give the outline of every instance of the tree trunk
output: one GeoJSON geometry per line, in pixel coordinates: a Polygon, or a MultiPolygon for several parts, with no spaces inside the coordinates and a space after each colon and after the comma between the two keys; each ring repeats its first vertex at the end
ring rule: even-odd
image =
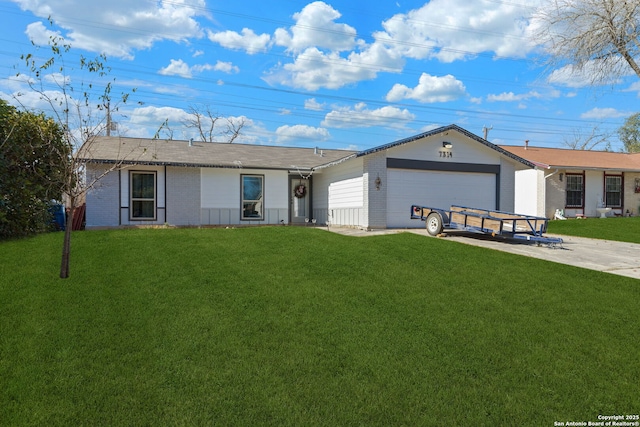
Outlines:
{"type": "Polygon", "coordinates": [[[71,207],[68,211],[66,217],[66,224],[64,233],[64,237],[62,255],[60,273],[60,278],[64,279],[69,277],[70,256],[71,236],[73,225],[73,218],[74,208],[72,203],[71,207]]]}

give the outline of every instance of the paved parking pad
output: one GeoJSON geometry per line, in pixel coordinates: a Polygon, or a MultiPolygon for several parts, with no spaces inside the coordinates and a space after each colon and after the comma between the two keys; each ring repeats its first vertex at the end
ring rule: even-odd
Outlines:
{"type": "MultiPolygon", "coordinates": [[[[555,246],[539,245],[532,243],[525,243],[515,239],[509,239],[493,238],[478,234],[455,231],[445,233],[443,238],[460,243],[483,247],[583,268],[605,272],[633,278],[640,279],[640,244],[636,244],[606,240],[582,238],[578,237],[549,235],[555,237],[561,237],[565,243],[555,246]]],[[[410,232],[432,238],[424,229],[398,229],[369,231],[337,227],[329,227],[330,231],[353,236],[367,236],[405,232],[410,232]]]]}

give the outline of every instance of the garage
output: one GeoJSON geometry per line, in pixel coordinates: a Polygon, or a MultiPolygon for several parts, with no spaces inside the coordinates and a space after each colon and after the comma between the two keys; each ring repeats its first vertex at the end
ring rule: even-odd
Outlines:
{"type": "Polygon", "coordinates": [[[420,221],[410,220],[410,206],[414,204],[448,209],[452,204],[489,209],[496,209],[497,205],[496,198],[497,190],[495,173],[460,172],[389,169],[387,178],[388,182],[387,203],[387,228],[413,228],[425,226],[420,221]]]}

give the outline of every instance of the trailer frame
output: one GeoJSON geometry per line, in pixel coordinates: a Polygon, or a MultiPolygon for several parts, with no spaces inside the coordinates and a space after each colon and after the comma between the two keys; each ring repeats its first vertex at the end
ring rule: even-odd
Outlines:
{"type": "Polygon", "coordinates": [[[452,205],[449,210],[438,208],[416,205],[411,205],[411,219],[420,219],[426,223],[427,232],[431,235],[435,236],[442,233],[446,229],[456,229],[498,237],[509,238],[552,246],[563,243],[562,238],[544,236],[547,230],[549,218],[514,213],[497,210],[490,210],[479,208],[474,208],[452,205]]]}

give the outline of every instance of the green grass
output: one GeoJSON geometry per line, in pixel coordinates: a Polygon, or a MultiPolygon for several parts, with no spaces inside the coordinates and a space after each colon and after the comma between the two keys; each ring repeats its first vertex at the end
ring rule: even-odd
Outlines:
{"type": "Polygon", "coordinates": [[[70,280],[57,279],[61,234],[51,234],[0,245],[0,425],[82,426],[107,425],[335,426],[340,425],[393,426],[401,425],[524,426],[553,425],[554,421],[596,420],[598,414],[631,414],[640,410],[640,352],[638,348],[640,287],[637,280],[537,260],[408,233],[362,238],[345,237],[314,229],[277,227],[236,229],[157,229],[82,232],[74,234],[70,280]]]}
{"type": "Polygon", "coordinates": [[[640,243],[640,217],[615,217],[603,219],[599,218],[578,219],[571,219],[564,221],[557,220],[553,221],[549,221],[548,232],[552,233],[599,239],[636,243],[640,243]]]}

